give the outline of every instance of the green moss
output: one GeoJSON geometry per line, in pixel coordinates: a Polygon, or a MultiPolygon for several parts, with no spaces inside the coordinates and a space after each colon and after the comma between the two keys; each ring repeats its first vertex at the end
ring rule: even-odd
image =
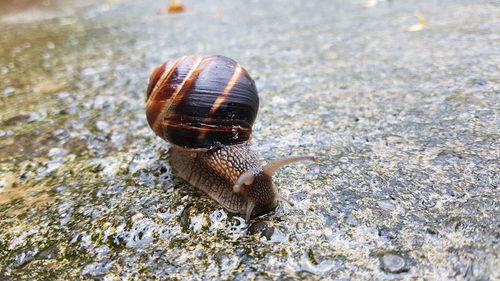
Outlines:
{"type": "Polygon", "coordinates": [[[80,247],[76,247],[72,246],[74,247],[67,247],[65,253],[64,257],[65,259],[81,261],[82,262],[87,262],[92,259],[88,252],[84,249],[80,247]]]}
{"type": "Polygon", "coordinates": [[[319,264],[315,258],[314,253],[312,249],[309,249],[308,252],[308,256],[309,260],[312,264],[317,265],[319,264]]]}
{"type": "Polygon", "coordinates": [[[171,249],[181,247],[181,248],[185,245],[189,243],[191,241],[187,238],[183,237],[179,238],[175,238],[170,241],[168,245],[168,248],[171,249]]]}
{"type": "Polygon", "coordinates": [[[22,205],[24,204],[25,200],[24,198],[16,198],[12,199],[9,203],[9,205],[13,206],[22,205]]]}

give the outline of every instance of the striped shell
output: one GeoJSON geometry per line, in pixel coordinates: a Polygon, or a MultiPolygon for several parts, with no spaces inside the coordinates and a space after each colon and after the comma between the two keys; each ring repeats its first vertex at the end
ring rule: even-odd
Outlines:
{"type": "Polygon", "coordinates": [[[150,126],[157,135],[177,146],[192,150],[206,151],[220,146],[238,144],[246,142],[251,138],[252,126],[257,114],[259,103],[257,91],[254,82],[245,69],[232,59],[222,56],[185,56],[175,60],[166,62],[155,68],[151,74],[147,91],[147,103],[146,110],[147,120],[150,126]]]}

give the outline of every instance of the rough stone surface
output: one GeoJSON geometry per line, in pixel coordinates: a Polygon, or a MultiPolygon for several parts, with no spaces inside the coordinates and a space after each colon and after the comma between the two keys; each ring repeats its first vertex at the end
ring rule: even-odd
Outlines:
{"type": "Polygon", "coordinates": [[[477,0],[409,1],[228,1],[186,1],[186,12],[175,14],[159,13],[166,1],[89,1],[69,1],[65,10],[58,6],[31,8],[51,15],[34,20],[14,8],[0,14],[0,280],[64,279],[131,280],[290,280],[295,279],[318,280],[499,280],[499,178],[500,8],[498,1],[477,0]],[[275,211],[251,222],[272,227],[273,233],[252,232],[242,218],[227,213],[212,200],[174,175],[168,161],[168,146],[147,127],[144,111],[145,89],[150,71],[164,60],[188,54],[223,54],[240,62],[255,79],[260,93],[261,105],[251,145],[264,161],[292,154],[315,154],[322,160],[317,163],[297,163],[280,170],[273,180],[282,194],[295,203],[294,207],[282,203],[275,211]],[[426,19],[425,25],[418,25],[417,11],[426,19]]]}

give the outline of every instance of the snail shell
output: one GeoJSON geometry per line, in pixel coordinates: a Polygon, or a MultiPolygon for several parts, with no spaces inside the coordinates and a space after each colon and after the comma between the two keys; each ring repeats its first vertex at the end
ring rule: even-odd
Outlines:
{"type": "Polygon", "coordinates": [[[245,69],[233,60],[222,56],[185,56],[173,61],[168,61],[157,67],[152,73],[148,87],[147,94],[148,101],[146,109],[148,123],[157,135],[175,145],[193,150],[209,150],[216,147],[243,143],[248,141],[251,137],[252,127],[258,111],[259,101],[256,87],[254,82],[245,69]]]}

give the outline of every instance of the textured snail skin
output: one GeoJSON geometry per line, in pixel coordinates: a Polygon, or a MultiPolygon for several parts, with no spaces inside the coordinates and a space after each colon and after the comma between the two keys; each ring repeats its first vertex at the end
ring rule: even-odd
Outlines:
{"type": "Polygon", "coordinates": [[[289,202],[280,195],[272,183],[272,175],[282,166],[298,161],[309,160],[316,161],[314,157],[306,156],[290,157],[273,161],[263,167],[248,145],[259,104],[258,94],[254,82],[245,69],[232,59],[221,56],[185,56],[175,60],[166,62],[155,68],[151,74],[147,92],[146,116],[149,125],[157,135],[172,144],[171,155],[171,164],[181,178],[203,191],[229,211],[245,215],[247,221],[253,216],[272,210],[277,206],[277,200],[289,202]]]}
{"type": "Polygon", "coordinates": [[[260,163],[255,154],[252,152],[247,144],[234,145],[227,146],[207,152],[190,152],[174,147],[171,150],[171,163],[176,170],[179,176],[206,193],[229,211],[235,213],[246,214],[248,205],[252,201],[254,205],[251,214],[256,215],[271,210],[277,206],[277,196],[276,191],[273,186],[271,176],[266,175],[263,171],[260,163]],[[254,182],[249,186],[245,186],[243,191],[237,193],[233,191],[233,187],[241,174],[247,171],[251,171],[255,176],[254,182]]]}

